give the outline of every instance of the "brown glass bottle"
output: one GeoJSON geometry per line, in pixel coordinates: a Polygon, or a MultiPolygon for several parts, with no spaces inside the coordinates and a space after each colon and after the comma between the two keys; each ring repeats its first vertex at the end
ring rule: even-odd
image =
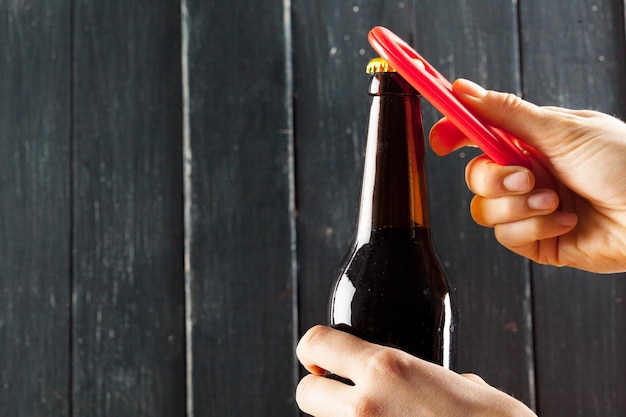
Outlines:
{"type": "Polygon", "coordinates": [[[431,243],[428,213],[424,163],[425,149],[419,94],[382,59],[371,60],[368,67],[371,104],[361,196],[354,239],[336,278],[330,301],[330,324],[334,327],[346,331],[371,342],[399,348],[418,357],[454,369],[456,362],[457,330],[457,311],[454,291],[446,277],[431,243]]]}

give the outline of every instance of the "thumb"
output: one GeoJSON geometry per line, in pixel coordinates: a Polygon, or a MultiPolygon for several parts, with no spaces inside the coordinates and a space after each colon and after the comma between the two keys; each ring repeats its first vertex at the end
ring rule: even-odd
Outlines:
{"type": "Polygon", "coordinates": [[[544,145],[550,145],[545,143],[540,143],[550,137],[546,131],[550,124],[550,118],[547,110],[524,100],[513,94],[487,90],[475,83],[464,79],[457,79],[453,85],[453,90],[456,96],[475,114],[482,120],[493,127],[506,131],[526,143],[534,147],[540,148],[544,145]]]}

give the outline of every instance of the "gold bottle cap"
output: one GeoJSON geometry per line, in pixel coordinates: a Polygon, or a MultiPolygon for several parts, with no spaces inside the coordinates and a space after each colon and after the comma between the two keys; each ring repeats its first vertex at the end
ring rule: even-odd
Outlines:
{"type": "MultiPolygon", "coordinates": [[[[366,68],[366,73],[369,74],[376,73],[393,72],[397,72],[394,67],[384,59],[379,57],[370,60],[366,68]]],[[[425,66],[423,62],[418,58],[414,58],[415,64],[423,71],[425,70],[425,66]]]]}
{"type": "Polygon", "coordinates": [[[385,59],[379,57],[370,60],[366,68],[366,74],[378,73],[391,72],[397,72],[385,59]]]}

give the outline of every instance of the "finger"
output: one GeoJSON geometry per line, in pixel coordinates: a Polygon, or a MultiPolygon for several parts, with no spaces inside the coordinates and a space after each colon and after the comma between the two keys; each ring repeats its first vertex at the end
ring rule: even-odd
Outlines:
{"type": "Polygon", "coordinates": [[[485,198],[481,196],[477,196],[472,199],[470,206],[471,214],[476,223],[483,226],[492,227],[499,224],[515,222],[521,220],[540,215],[546,215],[556,210],[559,205],[559,199],[558,195],[555,191],[548,189],[538,189],[528,194],[493,198],[485,198]]]}
{"type": "Polygon", "coordinates": [[[362,368],[362,364],[376,345],[371,344],[345,332],[319,325],[311,328],[302,337],[296,349],[296,354],[305,368],[314,373],[319,374],[320,368],[356,382],[362,368]]]}
{"type": "Polygon", "coordinates": [[[347,399],[351,396],[350,386],[334,380],[320,376],[311,374],[302,378],[296,389],[296,402],[302,411],[313,416],[319,417],[345,415],[343,408],[350,403],[347,399]]]}
{"type": "Polygon", "coordinates": [[[532,172],[523,167],[515,166],[501,166],[494,162],[484,154],[468,162],[466,169],[466,182],[471,191],[475,194],[490,198],[527,193],[532,190],[535,184],[535,178],[532,172]]]}
{"type": "Polygon", "coordinates": [[[496,225],[494,229],[496,239],[503,245],[518,254],[537,261],[541,257],[546,256],[540,254],[540,250],[545,252],[556,251],[556,247],[550,248],[545,246],[558,244],[557,238],[571,231],[576,225],[578,221],[578,216],[574,213],[558,211],[544,216],[537,216],[515,222],[500,224],[496,225]]]}
{"type": "MultiPolygon", "coordinates": [[[[507,132],[523,143],[522,147],[535,157],[542,155],[549,157],[562,154],[563,146],[568,144],[567,135],[564,136],[564,122],[565,112],[556,112],[549,108],[540,107],[528,102],[513,94],[487,90],[470,81],[459,79],[453,85],[453,90],[455,94],[472,112],[489,125],[507,132]]],[[[575,129],[571,125],[568,129],[575,129]]],[[[570,120],[574,115],[569,115],[570,120]]]]}
{"type": "Polygon", "coordinates": [[[504,130],[530,144],[535,146],[534,139],[544,133],[545,126],[550,124],[549,110],[530,103],[511,93],[504,93],[490,90],[486,90],[477,84],[465,79],[457,79],[453,85],[453,90],[456,96],[474,112],[490,125],[504,130]]]}
{"type": "Polygon", "coordinates": [[[440,156],[446,155],[464,146],[475,146],[475,144],[469,139],[448,119],[444,117],[436,123],[431,129],[429,136],[429,142],[431,147],[436,154],[440,156]]]}
{"type": "Polygon", "coordinates": [[[461,376],[479,385],[490,387],[481,377],[475,374],[469,373],[465,374],[461,374],[461,376]]]}

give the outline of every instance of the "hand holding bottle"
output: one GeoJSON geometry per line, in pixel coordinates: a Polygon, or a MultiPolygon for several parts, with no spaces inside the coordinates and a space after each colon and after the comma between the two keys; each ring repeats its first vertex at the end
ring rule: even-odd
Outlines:
{"type": "MultiPolygon", "coordinates": [[[[457,80],[452,88],[461,101],[484,120],[493,126],[507,131],[535,149],[530,151],[533,162],[533,172],[518,166],[499,166],[484,156],[477,157],[467,165],[466,180],[469,187],[476,195],[471,204],[471,213],[477,223],[494,228],[496,237],[500,243],[514,252],[540,263],[561,266],[569,266],[589,271],[604,273],[626,271],[626,124],[608,115],[592,111],[577,111],[554,107],[538,107],[511,94],[488,91],[468,80],[457,80]]],[[[430,135],[431,148],[440,156],[472,143],[444,117],[432,128],[430,135]]]]}
{"type": "Polygon", "coordinates": [[[298,404],[303,411],[316,417],[357,416],[383,416],[387,417],[430,416],[464,417],[469,416],[494,417],[537,417],[534,413],[520,402],[488,385],[476,375],[461,375],[437,365],[417,358],[402,351],[366,342],[350,334],[322,326],[315,326],[302,337],[297,349],[298,358],[311,373],[302,379],[297,390],[296,397],[298,404]],[[355,385],[351,386],[323,376],[327,370],[354,381],[355,385]]]}

